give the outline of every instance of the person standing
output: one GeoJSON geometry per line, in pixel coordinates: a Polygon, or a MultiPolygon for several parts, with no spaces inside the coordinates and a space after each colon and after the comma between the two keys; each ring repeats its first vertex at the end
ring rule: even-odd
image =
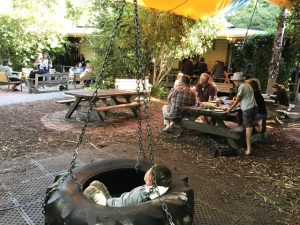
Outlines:
{"type": "Polygon", "coordinates": [[[255,100],[254,93],[253,89],[252,88],[249,84],[244,81],[243,73],[241,72],[237,72],[233,75],[232,79],[237,87],[238,87],[238,91],[237,96],[233,103],[225,112],[230,113],[233,108],[240,104],[241,110],[242,110],[243,124],[246,128],[246,139],[247,149],[245,153],[246,155],[250,155],[252,150],[251,145],[251,140],[253,125],[257,111],[257,104],[255,100]]]}
{"type": "Polygon", "coordinates": [[[213,78],[214,78],[216,82],[223,82],[224,78],[224,63],[220,61],[217,60],[215,63],[215,64],[212,69],[211,74],[213,78]]]}
{"type": "Polygon", "coordinates": [[[191,59],[185,59],[182,61],[182,65],[181,72],[186,75],[193,76],[194,74],[194,67],[193,63],[191,59]]]}
{"type": "Polygon", "coordinates": [[[174,88],[171,89],[170,92],[168,96],[168,100],[169,104],[162,107],[162,111],[163,115],[165,128],[164,127],[162,131],[167,132],[169,132],[173,124],[171,120],[174,119],[183,117],[182,116],[182,107],[185,106],[190,106],[195,104],[195,99],[194,94],[190,88],[189,86],[190,80],[189,76],[185,75],[183,75],[180,80],[178,85],[174,88]]]}
{"type": "MultiPolygon", "coordinates": [[[[51,60],[48,52],[46,52],[43,54],[43,58],[40,64],[39,71],[39,73],[44,74],[49,74],[50,72],[51,67],[52,69],[52,62],[51,60]]],[[[46,80],[49,80],[50,78],[51,77],[46,77],[46,80]]]]}
{"type": "Polygon", "coordinates": [[[2,66],[0,66],[0,72],[5,72],[7,75],[10,81],[13,82],[20,81],[20,83],[16,84],[13,84],[12,89],[11,87],[11,91],[18,91],[20,90],[15,87],[21,84],[21,80],[21,79],[12,73],[12,69],[9,65],[9,60],[7,59],[3,59],[2,64],[2,66]]]}
{"type": "Polygon", "coordinates": [[[207,64],[205,62],[205,58],[203,57],[201,57],[200,60],[198,67],[198,73],[200,77],[202,73],[206,73],[208,70],[207,64]]]}

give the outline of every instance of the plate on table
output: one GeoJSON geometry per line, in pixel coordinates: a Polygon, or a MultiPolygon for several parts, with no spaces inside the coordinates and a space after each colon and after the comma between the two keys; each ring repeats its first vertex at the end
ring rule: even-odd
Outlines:
{"type": "Polygon", "coordinates": [[[216,108],[218,109],[213,109],[214,112],[221,112],[225,113],[226,112],[222,109],[220,109],[216,108]]]}

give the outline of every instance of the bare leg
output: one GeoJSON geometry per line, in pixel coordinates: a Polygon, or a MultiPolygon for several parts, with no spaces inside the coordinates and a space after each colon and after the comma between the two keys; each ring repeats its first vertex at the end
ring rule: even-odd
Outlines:
{"type": "Polygon", "coordinates": [[[245,153],[246,155],[250,155],[251,153],[251,149],[252,151],[251,147],[251,143],[252,129],[254,128],[250,127],[247,127],[246,130],[246,139],[247,149],[245,153]]]}

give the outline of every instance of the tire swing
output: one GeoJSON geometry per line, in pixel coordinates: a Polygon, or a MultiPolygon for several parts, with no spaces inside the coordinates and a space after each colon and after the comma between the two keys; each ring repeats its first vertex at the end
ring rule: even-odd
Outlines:
{"type": "MultiPolygon", "coordinates": [[[[100,76],[97,76],[96,83],[96,89],[89,104],[89,108],[85,122],[74,153],[69,170],[66,173],[56,176],[53,184],[48,187],[43,205],[46,225],[63,225],[67,224],[78,225],[152,225],[188,225],[192,224],[194,207],[194,197],[193,190],[188,186],[187,177],[178,176],[176,171],[172,171],[172,182],[167,193],[161,196],[158,191],[156,180],[156,173],[154,168],[154,191],[159,197],[130,207],[111,207],[98,205],[91,201],[83,194],[83,190],[94,180],[98,180],[104,183],[112,196],[119,196],[123,193],[131,190],[136,187],[144,184],[144,176],[146,172],[154,163],[152,137],[150,127],[150,121],[147,103],[146,94],[145,78],[142,74],[141,49],[137,5],[137,1],[134,0],[134,9],[135,44],[137,71],[138,121],[138,129],[139,149],[137,159],[114,159],[98,161],[75,169],[75,162],[78,155],[79,148],[83,140],[84,135],[98,91],[100,82],[100,76]],[[147,125],[147,136],[150,162],[142,160],[146,157],[142,144],[141,102],[140,81],[142,84],[144,97],[143,102],[147,125]]],[[[103,74],[104,68],[107,63],[118,28],[120,24],[126,0],[122,0],[122,2],[117,20],[108,47],[103,64],[100,69],[100,75],[103,74]]]]}

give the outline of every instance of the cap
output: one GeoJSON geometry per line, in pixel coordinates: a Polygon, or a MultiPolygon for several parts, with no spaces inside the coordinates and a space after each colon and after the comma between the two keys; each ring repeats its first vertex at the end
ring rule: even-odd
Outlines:
{"type": "Polygon", "coordinates": [[[240,81],[244,80],[244,77],[242,72],[236,72],[235,74],[234,72],[233,78],[232,76],[231,80],[236,81],[240,81]]]}

